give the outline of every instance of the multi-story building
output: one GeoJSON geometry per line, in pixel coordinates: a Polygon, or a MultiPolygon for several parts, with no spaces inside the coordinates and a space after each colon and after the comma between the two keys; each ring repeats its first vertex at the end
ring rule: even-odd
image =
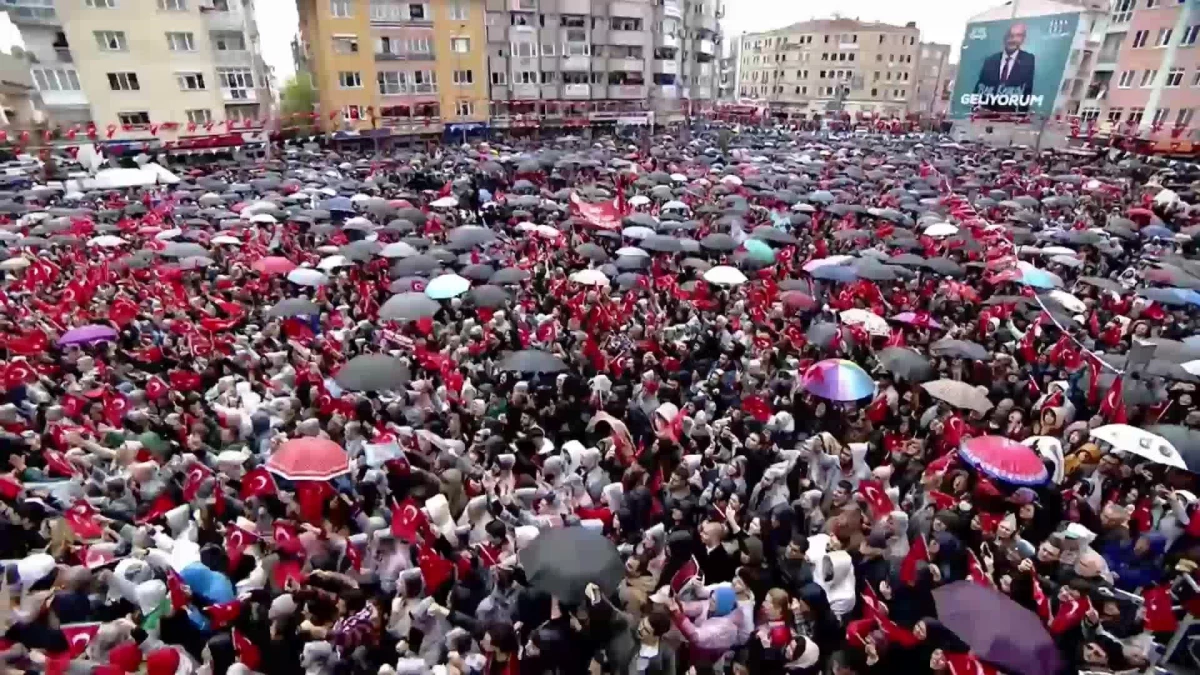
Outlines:
{"type": "Polygon", "coordinates": [[[718,88],[718,99],[725,101],[734,100],[738,98],[738,84],[740,72],[740,57],[742,41],[737,35],[723,42],[719,61],[718,88]]]}
{"type": "Polygon", "coordinates": [[[300,50],[317,89],[322,125],[326,130],[379,131],[390,136],[438,133],[455,125],[478,125],[487,121],[488,109],[484,20],[485,13],[483,0],[297,0],[301,36],[300,50]]]}
{"type": "Polygon", "coordinates": [[[486,0],[488,55],[493,121],[501,126],[583,121],[646,120],[670,121],[682,118],[686,111],[709,108],[717,93],[721,8],[716,0],[486,0]]]}
{"type": "Polygon", "coordinates": [[[942,95],[946,88],[946,82],[954,83],[951,77],[950,55],[951,49],[949,44],[930,43],[921,43],[917,75],[917,97],[911,112],[919,113],[923,115],[931,115],[945,111],[942,95]]]}
{"type": "Polygon", "coordinates": [[[104,139],[176,140],[228,121],[233,124],[223,129],[254,127],[269,113],[271,100],[251,0],[85,0],[56,4],[51,0],[4,0],[7,11],[19,30],[33,61],[31,74],[51,122],[61,125],[94,123],[104,139]]]}
{"type": "Polygon", "coordinates": [[[1197,111],[1200,107],[1200,13],[1193,2],[1173,0],[1113,0],[1106,17],[1097,30],[1101,41],[1086,94],[1078,113],[1082,121],[1095,120],[1102,132],[1118,131],[1124,134],[1165,139],[1174,136],[1199,141],[1197,111]]]}
{"type": "Polygon", "coordinates": [[[834,111],[899,116],[905,114],[917,101],[920,32],[915,23],[900,26],[841,18],[800,22],[777,30],[741,36],[739,97],[765,99],[775,116],[804,116],[834,111]]]}

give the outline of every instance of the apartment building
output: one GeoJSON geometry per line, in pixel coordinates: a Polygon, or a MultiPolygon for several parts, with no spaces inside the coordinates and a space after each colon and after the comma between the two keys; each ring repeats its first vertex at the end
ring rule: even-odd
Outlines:
{"type": "Polygon", "coordinates": [[[721,41],[719,0],[487,0],[487,52],[493,121],[501,126],[552,123],[558,120],[600,122],[622,119],[633,121],[656,119],[662,123],[682,119],[686,112],[710,108],[718,90],[718,49],[721,41]]]}
{"type": "Polygon", "coordinates": [[[917,99],[913,111],[924,115],[933,115],[945,112],[949,98],[949,91],[953,83],[950,61],[951,46],[947,44],[931,43],[921,43],[919,57],[917,75],[917,99]]]}
{"type": "Polygon", "coordinates": [[[723,42],[718,65],[718,99],[724,101],[736,100],[738,96],[738,85],[740,73],[740,58],[742,41],[738,35],[723,42]]]}
{"type": "Polygon", "coordinates": [[[1135,130],[1138,136],[1159,139],[1175,138],[1199,140],[1197,113],[1200,108],[1200,12],[1193,3],[1176,0],[1114,0],[1099,30],[1101,41],[1086,94],[1078,113],[1084,123],[1095,119],[1096,128],[1103,133],[1115,131],[1128,135],[1135,130]]]}
{"type": "Polygon", "coordinates": [[[484,7],[483,0],[441,0],[419,1],[379,0],[297,0],[300,28],[299,51],[317,87],[322,127],[328,131],[352,131],[402,135],[440,133],[450,125],[477,125],[488,121],[488,90],[485,55],[484,7]]]}
{"type": "Polygon", "coordinates": [[[230,120],[236,128],[255,127],[270,111],[271,98],[251,0],[84,0],[56,3],[51,0],[4,0],[5,9],[19,29],[32,60],[31,74],[50,122],[61,126],[95,124],[103,140],[174,140],[198,133],[211,133],[214,126],[230,120]]]}
{"type": "Polygon", "coordinates": [[[914,22],[900,26],[841,18],[800,22],[777,30],[741,36],[740,73],[737,86],[738,96],[765,100],[775,116],[804,116],[834,111],[901,116],[917,106],[919,57],[921,53],[920,32],[914,22]]]}

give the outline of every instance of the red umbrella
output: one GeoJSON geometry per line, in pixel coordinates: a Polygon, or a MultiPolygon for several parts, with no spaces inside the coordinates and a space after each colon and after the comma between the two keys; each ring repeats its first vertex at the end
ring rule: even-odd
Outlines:
{"type": "Polygon", "coordinates": [[[275,256],[261,258],[253,263],[252,267],[254,270],[267,275],[286,275],[298,266],[286,258],[275,256]]]}
{"type": "Polygon", "coordinates": [[[789,308],[801,311],[807,311],[813,309],[816,303],[814,298],[800,291],[785,291],[781,296],[784,305],[789,308]]]}
{"type": "Polygon", "coordinates": [[[1127,212],[1127,216],[1142,226],[1146,225],[1154,218],[1154,214],[1151,210],[1144,208],[1130,208],[1127,212]]]}
{"type": "Polygon", "coordinates": [[[1000,436],[982,436],[964,441],[959,447],[958,454],[967,463],[989,477],[1015,485],[1040,485],[1050,477],[1037,451],[1016,441],[1000,436]]]}
{"type": "Polygon", "coordinates": [[[343,448],[331,440],[305,437],[286,441],[268,459],[266,466],[270,472],[290,480],[325,481],[350,472],[348,456],[343,448]]]}

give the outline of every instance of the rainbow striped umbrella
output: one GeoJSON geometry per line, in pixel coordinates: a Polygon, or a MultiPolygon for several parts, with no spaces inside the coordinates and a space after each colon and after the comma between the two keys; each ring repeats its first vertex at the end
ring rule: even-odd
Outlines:
{"type": "Polygon", "coordinates": [[[834,401],[853,401],[872,396],[876,389],[875,383],[865,370],[852,361],[841,359],[826,359],[811,366],[803,375],[803,385],[805,390],[817,396],[834,401]]]}

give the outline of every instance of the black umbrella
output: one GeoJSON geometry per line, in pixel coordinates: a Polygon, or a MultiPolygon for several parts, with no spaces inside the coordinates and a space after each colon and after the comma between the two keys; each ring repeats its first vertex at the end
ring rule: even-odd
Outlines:
{"type": "Polygon", "coordinates": [[[419,255],[399,260],[391,266],[390,273],[393,276],[404,276],[427,273],[439,267],[440,264],[438,260],[428,255],[419,255]]]}
{"type": "Polygon", "coordinates": [[[502,359],[497,368],[503,371],[511,371],[525,373],[553,373],[565,371],[569,368],[560,358],[550,353],[538,350],[522,350],[511,353],[502,359]]]}
{"type": "Polygon", "coordinates": [[[881,366],[899,380],[914,382],[925,382],[933,379],[935,375],[932,366],[926,358],[915,350],[903,347],[887,347],[877,352],[877,358],[881,366]]]}
{"type": "Polygon", "coordinates": [[[736,244],[731,236],[723,233],[715,233],[705,236],[700,242],[701,246],[710,250],[723,251],[731,251],[736,248],[736,244]]]}
{"type": "Polygon", "coordinates": [[[482,264],[472,264],[465,267],[459,271],[459,275],[473,281],[488,282],[494,274],[494,270],[490,265],[482,264]]]}
{"type": "Polygon", "coordinates": [[[607,253],[603,248],[596,244],[588,242],[577,246],[575,250],[577,254],[586,259],[596,262],[606,262],[609,258],[607,253]]]}
{"type": "Polygon", "coordinates": [[[1100,290],[1120,293],[1124,293],[1124,288],[1119,282],[1106,278],[1091,276],[1080,276],[1076,282],[1094,286],[1100,290]]]}
{"type": "Polygon", "coordinates": [[[992,360],[992,354],[983,346],[971,341],[948,339],[943,339],[933,343],[930,347],[931,353],[940,356],[947,356],[972,360],[987,361],[992,360]]]}
{"type": "Polygon", "coordinates": [[[531,586],[564,602],[574,604],[581,603],[585,597],[585,590],[589,584],[595,583],[604,595],[614,594],[624,575],[624,566],[615,545],[601,533],[579,526],[562,528],[545,529],[525,548],[519,552],[519,562],[531,586]]]}
{"type": "Polygon", "coordinates": [[[668,253],[675,253],[682,250],[682,246],[680,240],[674,237],[663,235],[654,235],[642,239],[639,243],[639,247],[646,251],[650,251],[668,253]]]}
{"type": "Polygon", "coordinates": [[[529,279],[531,275],[528,271],[518,268],[505,268],[495,272],[488,280],[488,283],[498,285],[517,284],[529,279]]]}
{"type": "Polygon", "coordinates": [[[400,359],[382,354],[363,354],[352,359],[339,369],[333,379],[343,389],[353,391],[397,391],[410,381],[410,375],[408,369],[400,359]]]}
{"type": "Polygon", "coordinates": [[[467,299],[477,307],[494,308],[499,308],[505,306],[509,301],[509,294],[503,289],[498,286],[490,285],[483,285],[472,288],[467,295],[467,299]]]}
{"type": "Polygon", "coordinates": [[[481,246],[495,240],[497,237],[496,233],[487,228],[478,226],[463,226],[451,230],[448,235],[448,241],[450,246],[460,249],[472,248],[477,246],[481,246]]]}
{"type": "Polygon", "coordinates": [[[1150,425],[1145,428],[1146,431],[1159,435],[1171,443],[1183,459],[1190,473],[1200,474],[1200,430],[1194,429],[1180,425],[1150,425]]]}
{"type": "Polygon", "coordinates": [[[413,321],[433,316],[440,309],[440,305],[423,293],[417,292],[406,292],[394,296],[388,299],[379,311],[379,317],[384,320],[407,321],[413,321]]]}
{"type": "Polygon", "coordinates": [[[797,243],[796,238],[790,234],[778,228],[768,225],[763,225],[754,229],[751,236],[754,238],[775,243],[788,245],[797,243]]]}
{"type": "Polygon", "coordinates": [[[964,272],[963,268],[951,259],[942,257],[928,259],[922,264],[925,268],[940,274],[948,276],[962,276],[964,272]]]}

